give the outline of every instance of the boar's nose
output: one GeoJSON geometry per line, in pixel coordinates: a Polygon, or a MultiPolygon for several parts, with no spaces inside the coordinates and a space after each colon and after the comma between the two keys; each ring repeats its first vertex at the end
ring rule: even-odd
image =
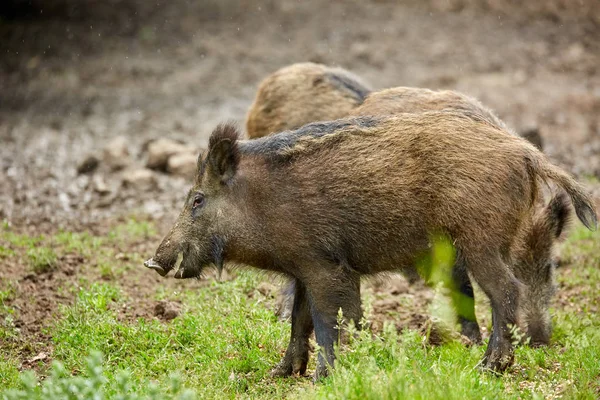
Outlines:
{"type": "Polygon", "coordinates": [[[164,276],[168,273],[157,263],[152,259],[154,258],[150,258],[150,259],[144,262],[144,266],[151,269],[155,270],[159,275],[164,276]]]}

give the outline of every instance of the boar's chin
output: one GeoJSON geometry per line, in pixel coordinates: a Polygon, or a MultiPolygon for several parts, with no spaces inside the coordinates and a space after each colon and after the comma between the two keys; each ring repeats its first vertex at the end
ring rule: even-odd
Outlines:
{"type": "Polygon", "coordinates": [[[183,254],[183,258],[178,260],[176,267],[178,268],[174,276],[175,279],[198,278],[206,265],[213,264],[217,267],[219,279],[223,268],[223,255],[225,240],[221,237],[215,235],[211,239],[210,255],[204,257],[199,254],[201,254],[200,249],[193,246],[188,247],[188,251],[183,254]]]}
{"type": "Polygon", "coordinates": [[[200,265],[182,265],[176,272],[174,276],[175,279],[179,279],[196,278],[200,277],[201,273],[204,267],[200,265]]]}
{"type": "Polygon", "coordinates": [[[174,276],[174,278],[179,279],[196,278],[200,276],[205,265],[210,263],[210,261],[206,262],[203,262],[192,254],[188,253],[189,254],[183,256],[182,260],[176,268],[178,267],[174,276]]]}

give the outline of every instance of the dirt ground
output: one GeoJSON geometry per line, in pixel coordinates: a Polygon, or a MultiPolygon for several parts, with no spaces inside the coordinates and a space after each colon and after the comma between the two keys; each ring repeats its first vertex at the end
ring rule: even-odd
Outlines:
{"type": "MultiPolygon", "coordinates": [[[[15,230],[39,233],[55,232],[60,228],[101,233],[123,216],[135,213],[156,222],[160,233],[146,243],[132,243],[123,252],[150,253],[177,213],[190,182],[155,171],[152,185],[143,188],[124,185],[123,178],[129,170],[114,172],[101,163],[94,173],[80,174],[76,169],[88,155],[100,155],[104,146],[114,138],[123,135],[133,166],[144,166],[147,142],[165,136],[203,148],[212,129],[219,122],[232,119],[242,124],[260,79],[280,67],[294,62],[311,61],[342,66],[355,72],[378,89],[398,85],[458,89],[479,98],[519,132],[538,130],[544,141],[544,150],[555,161],[587,182],[600,199],[600,48],[600,7],[595,0],[531,1],[525,6],[515,6],[509,1],[442,0],[395,2],[382,0],[362,1],[219,1],[69,0],[43,1],[9,0],[0,5],[0,219],[8,220],[15,230]]],[[[17,304],[21,330],[42,345],[49,342],[40,322],[57,310],[57,304],[72,302],[72,295],[55,289],[81,273],[75,269],[88,261],[75,255],[59,260],[59,269],[51,275],[33,278],[22,265],[2,265],[0,279],[19,281],[17,304]]],[[[372,304],[376,316],[403,309],[393,295],[409,294],[419,306],[429,304],[432,294],[421,287],[404,287],[402,283],[372,286],[375,292],[395,293],[372,304]]],[[[139,285],[142,267],[130,273],[124,285],[132,301],[127,315],[133,317],[156,314],[142,298],[165,281],[153,276],[139,285]]],[[[421,314],[408,310],[408,326],[423,324],[426,307],[421,314]]],[[[89,279],[100,279],[97,272],[89,272],[89,279]]],[[[40,350],[36,346],[24,359],[40,350]]]]}

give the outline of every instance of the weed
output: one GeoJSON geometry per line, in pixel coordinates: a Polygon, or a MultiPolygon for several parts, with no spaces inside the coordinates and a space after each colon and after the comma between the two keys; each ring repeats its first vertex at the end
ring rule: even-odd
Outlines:
{"type": "Polygon", "coordinates": [[[41,382],[33,372],[29,371],[21,374],[20,379],[22,386],[20,390],[13,389],[6,391],[3,395],[3,399],[10,400],[48,400],[81,399],[99,400],[113,398],[132,400],[145,399],[173,399],[184,400],[197,398],[195,393],[182,387],[179,377],[175,375],[171,376],[168,388],[162,391],[156,384],[148,383],[147,397],[136,392],[131,384],[131,374],[125,371],[121,371],[111,381],[104,373],[102,362],[102,355],[98,352],[92,352],[85,362],[86,366],[84,373],[80,376],[71,376],[62,363],[55,361],[52,366],[50,376],[41,382]]]}

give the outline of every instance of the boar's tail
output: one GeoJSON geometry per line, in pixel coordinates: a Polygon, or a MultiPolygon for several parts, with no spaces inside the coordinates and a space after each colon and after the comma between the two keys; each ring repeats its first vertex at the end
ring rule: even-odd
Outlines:
{"type": "Polygon", "coordinates": [[[570,197],[578,217],[583,224],[590,230],[596,230],[597,226],[597,218],[592,199],[583,187],[571,176],[563,170],[549,162],[542,153],[532,147],[527,157],[528,164],[535,174],[545,181],[551,181],[555,183],[564,190],[570,197]]]}

